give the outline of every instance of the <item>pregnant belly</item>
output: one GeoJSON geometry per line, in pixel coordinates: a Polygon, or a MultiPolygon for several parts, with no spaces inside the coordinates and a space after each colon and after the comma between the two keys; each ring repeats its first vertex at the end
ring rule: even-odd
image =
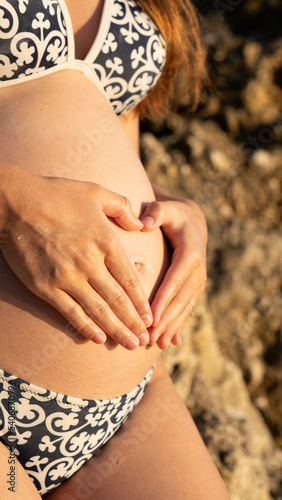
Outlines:
{"type": "MultiPolygon", "coordinates": [[[[94,182],[128,197],[137,216],[146,204],[155,198],[145,172],[122,127],[105,99],[93,85],[77,71],[63,71],[54,75],[7,90],[0,104],[0,123],[5,123],[0,135],[1,161],[16,165],[39,175],[63,177],[94,182]]],[[[110,340],[104,345],[96,345],[80,336],[56,310],[35,296],[24,287],[8,267],[1,255],[0,262],[0,312],[1,322],[0,341],[1,345],[0,367],[34,384],[62,393],[85,398],[107,398],[125,393],[139,383],[159,355],[158,346],[139,348],[133,352],[127,351],[110,340]]],[[[121,242],[142,282],[148,297],[152,297],[169,264],[168,248],[160,230],[151,233],[127,232],[114,225],[113,229],[118,232],[121,242]]]]}

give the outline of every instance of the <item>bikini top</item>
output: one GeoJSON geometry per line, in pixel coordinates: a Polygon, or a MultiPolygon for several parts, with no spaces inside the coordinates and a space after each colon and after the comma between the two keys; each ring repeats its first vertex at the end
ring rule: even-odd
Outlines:
{"type": "Polygon", "coordinates": [[[120,115],[138,104],[155,84],[160,76],[165,61],[166,49],[164,39],[154,23],[142,10],[134,0],[104,0],[103,12],[97,35],[93,44],[84,60],[75,59],[75,48],[74,35],[70,15],[64,0],[0,0],[0,88],[28,81],[64,69],[75,69],[83,72],[107,97],[116,113],[120,115]]]}

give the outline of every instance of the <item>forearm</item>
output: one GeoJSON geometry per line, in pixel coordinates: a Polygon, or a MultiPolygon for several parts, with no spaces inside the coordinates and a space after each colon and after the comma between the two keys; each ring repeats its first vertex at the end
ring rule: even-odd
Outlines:
{"type": "Polygon", "coordinates": [[[11,226],[13,217],[13,209],[20,199],[23,189],[30,189],[32,179],[33,175],[15,166],[0,162],[0,242],[4,240],[8,229],[11,226]]]}

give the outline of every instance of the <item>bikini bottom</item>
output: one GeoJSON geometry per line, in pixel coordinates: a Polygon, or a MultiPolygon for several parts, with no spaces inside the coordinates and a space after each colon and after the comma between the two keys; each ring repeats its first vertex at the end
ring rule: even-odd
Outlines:
{"type": "MultiPolygon", "coordinates": [[[[0,369],[0,441],[10,450],[9,463],[15,463],[17,458],[34,483],[38,491],[42,495],[53,490],[70,477],[104,445],[117,431],[141,399],[153,373],[153,366],[140,384],[128,393],[118,397],[102,400],[87,400],[59,394],[34,385],[8,373],[0,369]]],[[[8,486],[12,487],[12,475],[10,479],[8,486]]]]}

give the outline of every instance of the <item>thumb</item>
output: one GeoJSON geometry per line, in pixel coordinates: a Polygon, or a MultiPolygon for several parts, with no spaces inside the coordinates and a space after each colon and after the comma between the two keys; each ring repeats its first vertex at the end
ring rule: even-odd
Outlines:
{"type": "Polygon", "coordinates": [[[145,210],[142,215],[141,220],[144,226],[142,230],[143,232],[148,231],[146,232],[152,231],[158,228],[166,222],[165,211],[162,202],[155,201],[148,204],[145,210]]]}
{"type": "Polygon", "coordinates": [[[103,204],[102,209],[105,215],[114,219],[116,223],[120,225],[124,229],[130,231],[137,231],[143,228],[143,224],[136,216],[133,212],[131,204],[129,200],[125,197],[112,192],[110,198],[106,200],[105,199],[103,204]]]}

